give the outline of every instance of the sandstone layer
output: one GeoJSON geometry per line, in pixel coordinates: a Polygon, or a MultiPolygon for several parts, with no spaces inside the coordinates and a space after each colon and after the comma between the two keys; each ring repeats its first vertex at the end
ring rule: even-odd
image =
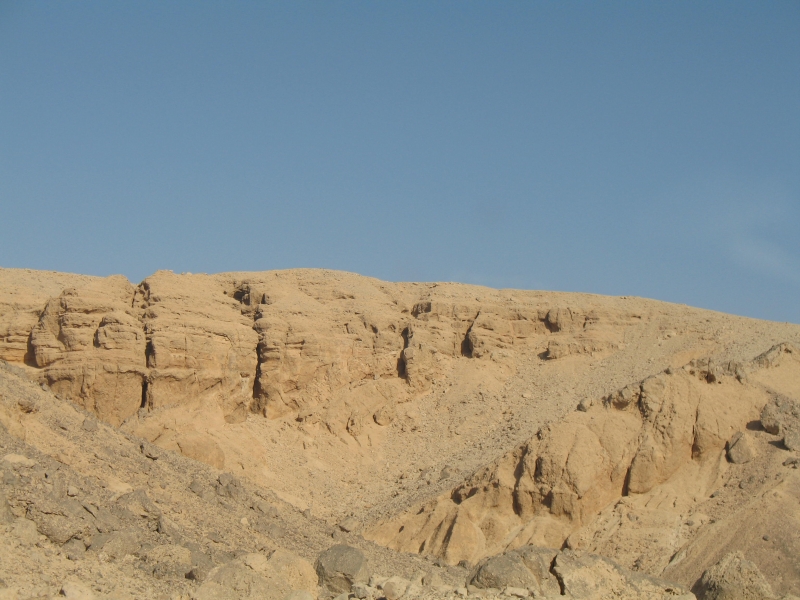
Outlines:
{"type": "MultiPolygon", "coordinates": [[[[338,531],[457,569],[470,569],[485,559],[527,546],[559,548],[613,560],[609,583],[618,567],[692,588],[707,570],[733,552],[740,552],[774,583],[775,594],[800,593],[797,461],[800,328],[638,298],[494,289],[447,283],[391,283],[347,273],[319,270],[180,275],[161,270],[136,286],[121,276],[103,278],[0,268],[0,357],[55,394],[54,401],[87,411],[154,453],[179,454],[247,481],[338,531]]],[[[24,413],[1,409],[7,431],[28,443],[33,440],[24,413]]],[[[220,569],[219,585],[261,585],[220,569]]]]}

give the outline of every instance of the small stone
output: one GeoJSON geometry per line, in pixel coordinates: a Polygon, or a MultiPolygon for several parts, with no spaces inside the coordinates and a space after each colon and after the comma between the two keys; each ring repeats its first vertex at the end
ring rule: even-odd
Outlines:
{"type": "Polygon", "coordinates": [[[370,591],[369,587],[363,584],[357,583],[352,586],[351,591],[355,598],[360,600],[364,600],[371,597],[370,591]]]}
{"type": "Polygon", "coordinates": [[[373,419],[376,424],[380,426],[386,426],[392,423],[396,417],[396,410],[393,404],[387,404],[377,410],[373,415],[373,419]]]}
{"type": "Polygon", "coordinates": [[[508,586],[510,587],[506,587],[504,591],[506,595],[515,597],[520,598],[527,598],[530,594],[529,589],[508,586]]]}
{"type": "Polygon", "coordinates": [[[73,538],[61,547],[67,558],[72,561],[82,560],[86,552],[86,548],[83,542],[80,540],[73,538]]]}
{"type": "Polygon", "coordinates": [[[208,569],[202,566],[194,566],[185,574],[185,578],[192,581],[199,582],[204,581],[208,574],[208,569]]]}
{"type": "Polygon", "coordinates": [[[589,398],[583,398],[578,405],[578,410],[583,412],[587,412],[592,405],[592,400],[589,398]]]}
{"type": "Polygon", "coordinates": [[[93,419],[88,417],[83,420],[81,427],[84,431],[89,432],[94,432],[98,430],[98,423],[93,419]]]}
{"type": "Polygon", "coordinates": [[[360,527],[360,523],[355,517],[351,516],[341,521],[338,525],[339,529],[343,531],[349,533],[354,532],[360,527]]]}
{"type": "Polygon", "coordinates": [[[770,537],[769,535],[765,535],[762,537],[763,541],[770,541],[770,537]]]}
{"type": "Polygon", "coordinates": [[[254,507],[260,512],[265,515],[272,518],[277,518],[279,515],[278,509],[274,506],[262,500],[260,500],[255,503],[254,507]]]}
{"type": "Polygon", "coordinates": [[[314,596],[309,592],[305,590],[296,590],[291,592],[286,596],[285,600],[314,600],[314,596]]]}
{"type": "Polygon", "coordinates": [[[149,443],[143,442],[140,446],[141,451],[144,456],[152,460],[158,460],[161,456],[161,451],[155,446],[149,443]]]}
{"type": "Polygon", "coordinates": [[[78,488],[72,485],[70,485],[67,490],[67,495],[70,497],[76,497],[79,493],[79,492],[78,488]]]}
{"type": "Polygon", "coordinates": [[[79,582],[70,581],[63,584],[60,591],[60,594],[70,600],[92,600],[95,596],[89,587],[79,582]]]}
{"type": "Polygon", "coordinates": [[[455,590],[456,594],[463,597],[466,597],[468,592],[466,587],[460,587],[455,590]]]}
{"type": "Polygon", "coordinates": [[[14,468],[31,468],[35,466],[37,462],[23,455],[15,454],[8,454],[3,457],[3,461],[9,464],[14,468]]]}

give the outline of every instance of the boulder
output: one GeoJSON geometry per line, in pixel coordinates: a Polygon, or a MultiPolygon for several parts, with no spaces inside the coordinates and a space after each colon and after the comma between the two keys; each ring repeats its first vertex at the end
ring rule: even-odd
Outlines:
{"type": "Polygon", "coordinates": [[[787,428],[784,435],[783,442],[784,446],[789,450],[794,451],[800,451],[800,426],[795,426],[791,428],[787,428]]]}
{"type": "Polygon", "coordinates": [[[286,582],[275,576],[268,569],[262,569],[263,565],[250,561],[245,561],[253,564],[246,564],[242,561],[236,560],[212,570],[207,579],[196,592],[195,596],[196,600],[232,600],[236,599],[261,600],[284,600],[292,591],[286,582]]]}
{"type": "Polygon", "coordinates": [[[760,418],[763,428],[768,432],[775,435],[785,435],[786,429],[795,429],[800,428],[800,402],[782,395],[776,395],[766,404],[762,410],[760,418]]]}
{"type": "Polygon", "coordinates": [[[394,576],[385,581],[382,587],[386,600],[397,600],[405,594],[409,586],[409,581],[398,576],[394,576]]]}
{"type": "Polygon", "coordinates": [[[726,555],[720,561],[704,572],[700,580],[696,585],[694,590],[699,600],[768,600],[776,598],[769,584],[755,564],[745,559],[742,552],[734,552],[726,555]]]}
{"type": "Polygon", "coordinates": [[[652,600],[694,600],[694,594],[674,584],[638,573],[631,572],[607,558],[592,554],[566,550],[556,556],[552,569],[561,584],[562,594],[577,600],[609,600],[614,599],[637,600],[641,598],[652,600]]]}
{"type": "Polygon", "coordinates": [[[101,552],[112,559],[123,559],[125,556],[132,555],[138,552],[141,546],[137,533],[133,530],[122,531],[105,534],[97,534],[92,540],[89,550],[93,552],[101,552]]]}
{"type": "Polygon", "coordinates": [[[316,571],[320,585],[335,593],[342,593],[349,592],[354,583],[367,583],[370,578],[369,568],[366,558],[360,550],[346,545],[336,544],[320,554],[316,563],[316,571]]]}
{"type": "Polygon", "coordinates": [[[286,581],[293,590],[305,591],[315,596],[317,588],[317,576],[313,566],[309,562],[294,554],[286,550],[279,548],[272,553],[267,562],[277,575],[286,581]]]}
{"type": "Polygon", "coordinates": [[[508,586],[523,588],[534,587],[539,589],[539,583],[534,574],[529,571],[519,554],[512,552],[505,554],[491,557],[480,564],[470,581],[471,585],[480,588],[504,588],[508,586]]]}
{"type": "Polygon", "coordinates": [[[751,461],[756,455],[753,442],[750,436],[742,432],[737,432],[732,437],[727,444],[727,457],[730,462],[736,464],[742,464],[751,461]]]}

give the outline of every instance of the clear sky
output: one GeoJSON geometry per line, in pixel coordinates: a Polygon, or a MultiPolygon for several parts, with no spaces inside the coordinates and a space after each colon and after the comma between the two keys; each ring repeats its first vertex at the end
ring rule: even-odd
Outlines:
{"type": "Polygon", "coordinates": [[[757,2],[243,2],[0,2],[0,265],[104,275],[122,272],[135,283],[158,269],[198,272],[316,267],[346,270],[390,280],[449,280],[494,286],[644,296],[762,318],[800,323],[800,1],[757,2]]]}

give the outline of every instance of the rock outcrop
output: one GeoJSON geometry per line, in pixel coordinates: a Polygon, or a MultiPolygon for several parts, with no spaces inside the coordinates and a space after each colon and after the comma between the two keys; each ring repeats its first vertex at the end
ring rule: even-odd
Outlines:
{"type": "MultiPolygon", "coordinates": [[[[681,369],[671,369],[620,390],[539,431],[536,436],[449,493],[369,530],[366,536],[396,549],[437,555],[452,565],[464,560],[473,563],[488,555],[526,544],[554,547],[597,548],[597,521],[604,509],[626,499],[674,496],[672,518],[662,511],[661,519],[678,519],[681,512],[712,492],[724,467],[725,448],[736,457],[745,455],[745,445],[751,443],[740,430],[757,419],[765,405],[770,406],[771,393],[746,378],[766,368],[759,359],[749,364],[714,365],[706,361],[693,361],[681,369]]],[[[783,345],[776,357],[788,356],[780,368],[800,377],[800,353],[792,347],[783,345]]],[[[659,572],[678,548],[680,538],[670,537],[662,551],[660,565],[652,567],[659,572]]],[[[750,460],[756,452],[748,445],[750,460]]]]}
{"type": "MultiPolygon", "coordinates": [[[[0,299],[0,358],[37,367],[39,377],[59,395],[81,405],[113,425],[120,425],[143,409],[149,413],[178,406],[220,410],[227,423],[240,423],[252,412],[271,418],[317,414],[332,430],[358,435],[360,422],[370,418],[383,425],[390,423],[394,405],[426,393],[434,381],[444,379],[454,360],[476,359],[476,369],[506,377],[513,372],[512,354],[535,354],[548,351],[551,359],[577,352],[599,352],[617,347],[626,325],[636,321],[629,315],[600,306],[588,310],[553,305],[530,294],[515,292],[513,300],[494,292],[479,300],[456,285],[391,284],[348,274],[309,270],[211,275],[179,275],[161,270],[134,287],[123,277],[46,276],[37,272],[2,270],[5,284],[0,299]],[[44,279],[48,282],[38,288],[31,283],[44,279]]],[[[197,444],[167,435],[158,442],[173,449],[195,448],[197,444]]],[[[188,455],[220,464],[213,450],[188,451],[188,455]]]]}

